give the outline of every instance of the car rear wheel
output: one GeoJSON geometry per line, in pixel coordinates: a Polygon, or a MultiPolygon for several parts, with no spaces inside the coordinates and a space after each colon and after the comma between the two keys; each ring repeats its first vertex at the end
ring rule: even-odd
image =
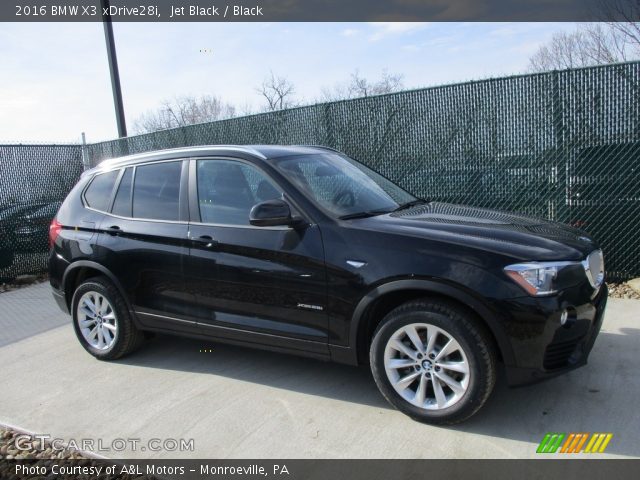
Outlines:
{"type": "Polygon", "coordinates": [[[73,322],[76,335],[82,346],[95,357],[102,360],[111,360],[120,358],[134,351],[140,346],[144,339],[143,333],[136,328],[122,296],[111,282],[103,277],[90,278],[76,289],[72,301],[73,322]]]}
{"type": "Polygon", "coordinates": [[[391,311],[382,321],[374,334],[370,352],[370,362],[374,378],[381,392],[390,403],[404,413],[418,421],[435,424],[451,424],[460,422],[472,416],[484,405],[494,386],[496,374],[496,356],[489,336],[481,324],[471,315],[453,303],[437,300],[421,300],[407,303],[391,311]]]}

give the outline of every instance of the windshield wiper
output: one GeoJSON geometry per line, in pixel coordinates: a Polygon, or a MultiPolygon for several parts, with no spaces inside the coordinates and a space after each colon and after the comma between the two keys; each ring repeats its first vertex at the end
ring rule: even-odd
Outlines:
{"type": "Polygon", "coordinates": [[[385,210],[374,210],[358,212],[344,215],[337,218],[344,220],[360,218],[365,218],[383,214],[390,213],[394,210],[383,209],[385,210]]]}
{"type": "Polygon", "coordinates": [[[420,205],[422,204],[429,203],[428,200],[422,199],[417,199],[412,201],[404,203],[397,207],[394,211],[398,211],[413,207],[414,206],[420,205]]]}

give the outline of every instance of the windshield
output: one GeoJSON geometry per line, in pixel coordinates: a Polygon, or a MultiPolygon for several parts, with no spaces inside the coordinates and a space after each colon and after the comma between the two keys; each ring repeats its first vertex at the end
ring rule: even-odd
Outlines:
{"type": "Polygon", "coordinates": [[[416,198],[393,183],[365,166],[338,154],[328,152],[317,154],[285,157],[274,160],[274,165],[301,190],[310,197],[324,210],[336,217],[342,217],[360,214],[370,215],[390,212],[409,202],[416,201],[416,198]]]}

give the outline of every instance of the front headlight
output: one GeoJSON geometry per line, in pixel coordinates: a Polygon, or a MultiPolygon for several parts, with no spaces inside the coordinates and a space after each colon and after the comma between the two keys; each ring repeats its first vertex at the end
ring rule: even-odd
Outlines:
{"type": "Polygon", "coordinates": [[[533,296],[541,296],[554,294],[558,291],[554,281],[557,277],[560,270],[570,265],[574,265],[579,262],[568,262],[536,262],[516,264],[508,266],[504,268],[505,273],[528,293],[533,296]]]}

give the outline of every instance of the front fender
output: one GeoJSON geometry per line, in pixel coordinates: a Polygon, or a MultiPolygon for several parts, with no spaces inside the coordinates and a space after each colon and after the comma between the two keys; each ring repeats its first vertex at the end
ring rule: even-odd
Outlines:
{"type": "Polygon", "coordinates": [[[375,300],[389,293],[406,290],[423,290],[425,295],[434,294],[449,298],[473,310],[485,324],[495,339],[505,364],[509,365],[514,363],[515,359],[510,342],[500,325],[495,315],[487,305],[463,287],[428,279],[402,279],[387,282],[372,289],[361,299],[354,310],[350,323],[349,342],[349,349],[334,349],[338,360],[346,363],[357,364],[358,341],[361,324],[365,319],[365,313],[375,300]]]}

